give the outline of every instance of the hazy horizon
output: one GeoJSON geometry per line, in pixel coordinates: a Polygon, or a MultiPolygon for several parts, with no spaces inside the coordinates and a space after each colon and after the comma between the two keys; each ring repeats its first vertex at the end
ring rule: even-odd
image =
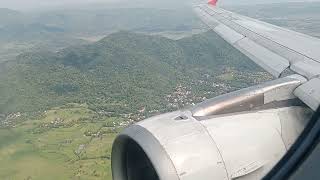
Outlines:
{"type": "Polygon", "coordinates": [[[52,8],[62,6],[71,6],[84,4],[101,3],[111,3],[125,1],[127,0],[54,0],[56,1],[48,0],[30,0],[21,2],[21,0],[3,0],[1,1],[0,2],[0,8],[6,8],[16,10],[28,10],[44,8],[52,8]]]}
{"type": "MultiPolygon", "coordinates": [[[[130,3],[127,5],[135,5],[140,6],[146,4],[151,5],[155,4],[155,6],[160,3],[166,5],[177,4],[181,1],[181,4],[188,4],[200,2],[207,2],[204,0],[175,0],[177,1],[167,0],[160,1],[154,0],[54,0],[56,1],[48,0],[30,0],[26,1],[16,0],[2,0],[0,3],[0,8],[6,8],[16,10],[28,10],[41,9],[61,7],[71,7],[79,5],[87,4],[102,3],[106,4],[111,3],[117,3],[115,4],[124,3],[130,3]]],[[[320,0],[254,0],[256,1],[248,0],[220,0],[219,4],[223,5],[253,4],[270,3],[293,2],[309,2],[320,1],[320,0]]]]}

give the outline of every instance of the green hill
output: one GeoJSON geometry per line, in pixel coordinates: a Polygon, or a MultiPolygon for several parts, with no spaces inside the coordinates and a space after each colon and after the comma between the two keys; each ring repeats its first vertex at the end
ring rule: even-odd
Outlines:
{"type": "Polygon", "coordinates": [[[112,180],[110,162],[112,143],[117,133],[134,120],[139,120],[160,112],[169,111],[184,107],[211,97],[260,82],[271,77],[259,69],[245,57],[226,43],[213,32],[209,32],[176,41],[157,36],[151,36],[127,32],[120,32],[111,35],[94,44],[68,48],[56,53],[42,52],[22,54],[15,60],[0,65],[0,162],[0,179],[85,179],[92,180],[101,179],[112,180]]]}
{"type": "Polygon", "coordinates": [[[122,31],[111,35],[94,44],[68,48],[56,53],[43,52],[22,54],[14,61],[6,63],[0,78],[0,113],[41,111],[68,103],[87,103],[91,109],[98,111],[104,111],[116,116],[120,114],[133,113],[144,107],[149,111],[156,110],[168,111],[168,101],[165,97],[175,91],[178,84],[190,89],[195,96],[205,96],[207,91],[215,92],[216,88],[212,87],[212,82],[219,82],[227,84],[233,84],[231,89],[226,88],[223,92],[219,91],[206,96],[210,97],[230,90],[247,86],[251,84],[256,80],[241,79],[241,75],[246,73],[253,74],[260,70],[245,57],[211,32],[175,41],[158,36],[152,36],[122,31]],[[224,73],[236,73],[240,75],[225,81],[218,77],[224,73]],[[197,83],[205,80],[206,84],[197,83]]]}

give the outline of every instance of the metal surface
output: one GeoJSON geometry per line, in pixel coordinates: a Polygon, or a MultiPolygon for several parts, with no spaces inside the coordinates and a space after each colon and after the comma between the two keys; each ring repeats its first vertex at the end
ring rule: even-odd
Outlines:
{"type": "Polygon", "coordinates": [[[289,62],[284,58],[276,54],[264,47],[258,44],[247,38],[246,38],[237,42],[234,46],[238,49],[244,54],[246,55],[261,67],[264,67],[266,71],[272,74],[273,76],[278,77],[280,76],[282,72],[290,66],[289,62]]]}
{"type": "Polygon", "coordinates": [[[320,154],[316,154],[316,156],[313,156],[313,152],[320,152],[315,150],[318,148],[320,136],[319,131],[320,133],[320,106],[315,112],[310,120],[299,137],[289,150],[285,155],[269,173],[262,180],[271,180],[304,179],[319,179],[316,175],[320,175],[318,166],[319,162],[320,162],[318,158],[320,154]],[[313,161],[308,161],[310,157],[313,161]]]}
{"type": "Polygon", "coordinates": [[[190,111],[179,111],[150,118],[144,121],[140,122],[136,125],[127,129],[116,138],[112,155],[112,167],[114,180],[136,180],[136,179],[128,177],[130,170],[124,163],[133,164],[126,156],[131,148],[125,148],[129,139],[139,145],[151,161],[160,180],[193,180],[197,179],[206,180],[218,179],[223,180],[237,179],[242,180],[248,180],[261,179],[285,153],[289,147],[291,142],[297,138],[304,127],[303,124],[309,118],[307,112],[309,108],[299,107],[287,107],[253,112],[244,112],[235,114],[209,118],[203,121],[199,121],[195,119],[190,111]],[[295,127],[294,131],[282,126],[295,127]],[[289,119],[294,116],[297,118],[289,119]],[[184,117],[182,120],[178,117],[184,117]]]}
{"type": "Polygon", "coordinates": [[[300,61],[293,64],[292,63],[291,69],[296,72],[308,78],[308,79],[312,79],[320,75],[320,63],[315,63],[314,61],[306,60],[304,61],[300,61]]]}
{"type": "Polygon", "coordinates": [[[315,111],[320,105],[320,78],[316,78],[311,80],[297,88],[294,92],[294,94],[311,108],[315,111]]]}
{"type": "Polygon", "coordinates": [[[297,135],[295,134],[300,134],[308,122],[308,118],[310,119],[313,113],[314,112],[310,109],[304,108],[293,108],[286,111],[281,111],[279,114],[281,126],[281,135],[284,141],[287,150],[288,149],[293,145],[296,140],[295,136],[297,135]],[[291,123],[294,122],[296,123],[291,123]]]}
{"type": "Polygon", "coordinates": [[[200,121],[207,129],[219,148],[229,173],[229,178],[236,177],[240,169],[247,167],[251,163],[256,162],[256,164],[260,164],[260,167],[255,168],[255,171],[250,171],[242,175],[239,179],[243,178],[247,179],[258,179],[268,171],[282,156],[286,151],[286,149],[280,133],[281,131],[281,126],[279,117],[277,114],[280,110],[266,110],[255,113],[248,113],[209,119],[205,121],[200,121]]]}
{"type": "Polygon", "coordinates": [[[196,120],[192,117],[190,111],[184,112],[176,112],[152,118],[138,123],[141,126],[152,132],[153,136],[157,139],[170,157],[178,173],[180,180],[192,180],[196,179],[207,180],[212,180],[212,177],[223,180],[227,180],[228,178],[226,170],[221,156],[219,150],[204,127],[196,120]],[[189,118],[186,120],[174,120],[180,116],[185,116],[189,118]]]}
{"type": "Polygon", "coordinates": [[[215,31],[236,48],[252,59],[258,64],[276,77],[278,77],[286,67],[290,67],[293,71],[310,79],[316,76],[320,75],[320,51],[318,50],[320,46],[320,40],[316,38],[289,30],[270,24],[240,15],[215,7],[205,4],[194,7],[201,14],[207,18],[201,20],[205,22],[210,19],[215,21],[219,24],[224,25],[231,29],[238,34],[242,35],[245,39],[239,41],[240,45],[238,45],[233,41],[228,40],[229,35],[225,35],[231,30],[225,32],[221,31],[217,32],[216,27],[212,28],[215,31]],[[250,44],[246,43],[249,39],[250,44]],[[240,44],[244,42],[244,46],[240,44]]]}
{"type": "Polygon", "coordinates": [[[240,40],[244,38],[244,36],[240,34],[226,26],[222,24],[218,25],[218,26],[214,28],[216,33],[217,33],[221,36],[228,42],[231,44],[233,44],[240,40]]]}
{"type": "Polygon", "coordinates": [[[239,112],[244,111],[250,111],[274,102],[278,102],[292,99],[297,98],[293,95],[293,91],[299,86],[307,80],[299,75],[293,75],[283,78],[279,79],[260,85],[241,90],[224,95],[213,98],[206,101],[194,107],[191,111],[194,117],[199,117],[206,116],[223,114],[239,112]]]}
{"type": "MultiPolygon", "coordinates": [[[[126,148],[131,141],[136,143],[143,148],[143,150],[150,160],[160,179],[163,180],[179,180],[176,170],[170,158],[166,152],[156,138],[148,131],[144,128],[140,126],[135,125],[128,128],[118,136],[114,143],[112,151],[112,172],[114,180],[141,180],[139,179],[128,179],[128,173],[127,169],[131,168],[133,167],[128,167],[127,163],[127,152],[130,150],[126,148]]],[[[139,156],[136,153],[135,156],[139,156]]]]}
{"type": "Polygon", "coordinates": [[[250,31],[255,33],[255,34],[270,40],[287,48],[291,50],[304,55],[304,56],[314,60],[320,62],[320,53],[317,48],[320,47],[320,40],[314,37],[310,36],[300,33],[296,32],[277,26],[264,22],[244,16],[216,7],[205,5],[207,4],[198,6],[207,12],[211,11],[210,15],[215,15],[211,18],[220,18],[227,19],[232,21],[232,23],[237,24],[242,27],[250,31]]]}

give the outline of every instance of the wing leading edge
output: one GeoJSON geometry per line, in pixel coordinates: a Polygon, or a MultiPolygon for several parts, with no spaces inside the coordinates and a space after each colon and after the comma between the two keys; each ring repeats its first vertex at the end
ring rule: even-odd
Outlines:
{"type": "Polygon", "coordinates": [[[286,29],[228,11],[208,3],[196,6],[195,11],[206,25],[233,46],[251,59],[256,63],[274,76],[279,77],[288,71],[291,71],[304,77],[309,81],[297,89],[295,93],[296,95],[314,110],[320,105],[320,52],[320,39],[286,29]]]}

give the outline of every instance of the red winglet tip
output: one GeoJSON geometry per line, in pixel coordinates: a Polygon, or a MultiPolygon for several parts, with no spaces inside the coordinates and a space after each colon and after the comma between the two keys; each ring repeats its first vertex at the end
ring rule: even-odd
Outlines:
{"type": "Polygon", "coordinates": [[[218,1],[219,0],[211,0],[207,3],[210,5],[216,6],[218,1]]]}

